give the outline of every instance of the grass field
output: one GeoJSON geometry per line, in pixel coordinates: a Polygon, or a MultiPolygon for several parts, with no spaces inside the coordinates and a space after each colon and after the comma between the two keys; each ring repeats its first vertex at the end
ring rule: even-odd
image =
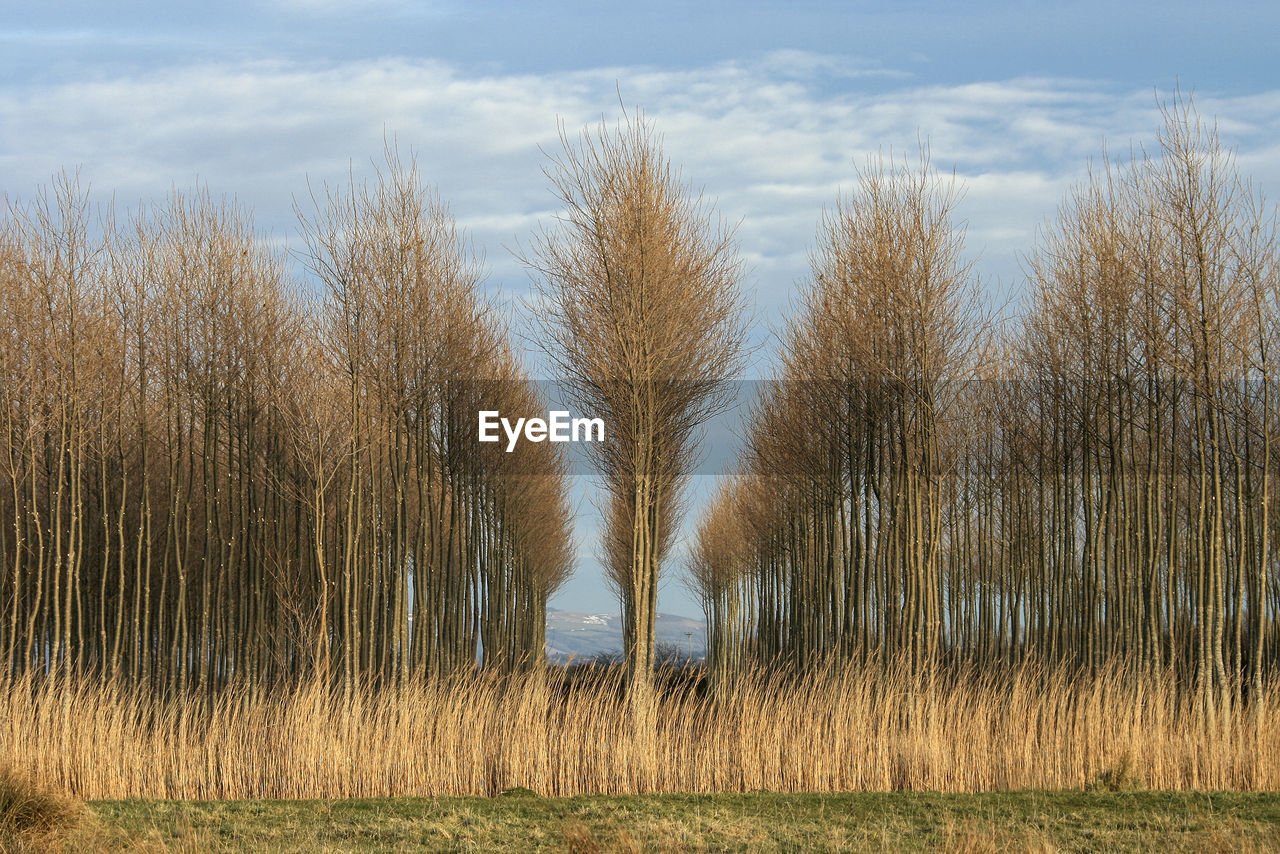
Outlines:
{"type": "Polygon", "coordinates": [[[88,827],[68,850],[203,851],[539,851],[593,852],[628,851],[1088,851],[1280,851],[1280,794],[1230,793],[1087,792],[950,794],[901,792],[842,794],[744,794],[547,798],[521,793],[501,796],[304,801],[101,801],[92,803],[88,827]]]}
{"type": "Polygon", "coordinates": [[[606,672],[501,678],[483,675],[340,697],[308,685],[276,690],[245,684],[205,700],[191,693],[172,696],[107,684],[58,680],[12,683],[0,700],[0,852],[402,851],[943,851],[1280,851],[1280,686],[1271,683],[1252,703],[1211,719],[1168,679],[1118,671],[1075,679],[1026,667],[1003,678],[946,671],[926,675],[847,668],[794,676],[759,674],[738,682],[721,698],[699,692],[694,681],[674,679],[657,699],[651,733],[630,725],[619,684],[606,672]]]}

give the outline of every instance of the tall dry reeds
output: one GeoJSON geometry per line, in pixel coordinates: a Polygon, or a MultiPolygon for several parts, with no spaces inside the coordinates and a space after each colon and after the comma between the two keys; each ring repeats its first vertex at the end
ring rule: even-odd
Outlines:
{"type": "Polygon", "coordinates": [[[1206,717],[1203,706],[1165,677],[1116,668],[1081,678],[1028,665],[984,676],[966,668],[915,670],[904,661],[888,668],[829,667],[796,675],[783,669],[750,671],[716,698],[676,672],[659,673],[655,732],[631,726],[619,672],[608,670],[501,675],[491,672],[352,692],[349,698],[311,683],[277,691],[241,682],[206,704],[193,696],[162,698],[141,686],[23,678],[0,695],[0,763],[84,798],[314,798],[497,793],[519,785],[547,795],[644,792],[917,790],[970,791],[1130,785],[1164,789],[1276,789],[1280,784],[1280,690],[1273,684],[1226,722],[1206,717]]]}

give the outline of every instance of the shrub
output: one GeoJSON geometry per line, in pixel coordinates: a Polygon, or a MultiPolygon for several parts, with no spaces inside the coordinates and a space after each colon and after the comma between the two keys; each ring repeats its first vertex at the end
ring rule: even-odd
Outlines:
{"type": "Polygon", "coordinates": [[[85,810],[77,801],[36,784],[25,776],[10,768],[0,768],[0,851],[40,850],[52,847],[82,823],[85,810]]]}

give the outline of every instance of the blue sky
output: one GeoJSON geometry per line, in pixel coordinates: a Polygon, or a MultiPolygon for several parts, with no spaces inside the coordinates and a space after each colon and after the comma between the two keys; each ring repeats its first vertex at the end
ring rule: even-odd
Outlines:
{"type": "MultiPolygon", "coordinates": [[[[1280,3],[785,3],[420,3],[391,0],[279,0],[253,3],[7,3],[0,12],[0,191],[12,199],[29,196],[58,169],[79,167],[97,195],[127,207],[199,181],[253,208],[259,228],[281,245],[293,247],[292,200],[314,184],[364,174],[388,134],[416,152],[424,178],[438,188],[487,261],[492,296],[517,313],[529,280],[507,251],[556,214],[539,149],[556,150],[558,120],[572,130],[618,114],[618,90],[630,106],[643,108],[664,135],[667,154],[737,228],[762,337],[784,316],[804,272],[816,220],[871,151],[915,152],[918,138],[928,140],[934,165],[961,182],[969,253],[992,292],[1016,298],[1022,285],[1019,255],[1033,247],[1036,230],[1107,145],[1114,155],[1152,141],[1159,126],[1156,92],[1191,91],[1262,191],[1280,192],[1280,3]]],[[[594,559],[596,521],[583,482],[579,573],[553,604],[575,610],[614,610],[594,559]]],[[[697,614],[673,567],[662,593],[661,610],[697,614]]],[[[694,478],[698,496],[707,492],[711,477],[694,478]]]]}

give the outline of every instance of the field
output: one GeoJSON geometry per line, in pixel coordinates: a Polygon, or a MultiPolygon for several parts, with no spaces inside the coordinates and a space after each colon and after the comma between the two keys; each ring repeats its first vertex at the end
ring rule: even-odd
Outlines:
{"type": "Polygon", "coordinates": [[[739,383],[753,358],[746,248],[662,154],[661,135],[643,113],[569,135],[543,171],[562,210],[514,253],[530,276],[528,329],[577,410],[603,425],[590,457],[601,520],[596,567],[621,604],[621,621],[547,613],[579,562],[572,466],[537,413],[553,411],[477,255],[444,201],[390,141],[380,171],[296,203],[298,249],[264,241],[249,212],[203,188],[153,207],[96,213],[76,175],[0,214],[0,848],[184,850],[1011,850],[1280,849],[1280,394],[1280,226],[1189,98],[1160,104],[1159,157],[1139,153],[1073,189],[1029,251],[1025,299],[1006,313],[972,273],[955,175],[879,156],[820,217],[811,263],[763,383],[739,383]],[[737,406],[746,412],[742,445],[695,523],[684,512],[704,426],[737,406]],[[658,621],[660,578],[681,569],[706,623],[658,621]],[[525,426],[523,452],[491,446],[486,428],[501,411],[525,426]],[[705,659],[693,665],[697,626],[706,625],[705,659]]]}
{"type": "MultiPolygon", "coordinates": [[[[634,723],[619,668],[552,668],[545,673],[502,677],[486,674],[344,695],[307,684],[265,690],[250,683],[227,689],[212,699],[62,679],[14,682],[0,693],[0,764],[47,790],[88,800],[88,810],[34,847],[5,843],[0,850],[271,851],[655,851],[858,850],[1039,851],[1272,850],[1280,846],[1280,697],[1273,686],[1247,704],[1206,717],[1202,706],[1166,678],[1118,669],[1090,677],[1030,667],[985,675],[961,667],[920,674],[901,666],[892,669],[838,667],[787,676],[760,670],[717,690],[695,670],[660,670],[651,731],[634,723]]],[[[0,839],[12,811],[0,790],[0,839]]]]}
{"type": "Polygon", "coordinates": [[[848,851],[871,850],[912,851],[1234,851],[1269,850],[1280,846],[1280,796],[1241,793],[1071,792],[1029,792],[965,795],[918,793],[680,795],[547,799],[516,792],[505,796],[304,801],[104,801],[91,804],[93,816],[76,840],[81,847],[140,851],[571,851],[848,851]]]}

